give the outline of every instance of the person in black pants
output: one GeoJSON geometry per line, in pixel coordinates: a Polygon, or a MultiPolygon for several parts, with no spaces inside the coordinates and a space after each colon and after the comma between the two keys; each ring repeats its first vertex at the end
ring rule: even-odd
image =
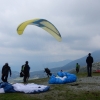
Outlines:
{"type": "Polygon", "coordinates": [[[2,67],[2,77],[1,78],[3,82],[9,82],[7,81],[9,72],[10,72],[10,78],[11,76],[11,70],[9,66],[8,67],[8,63],[4,63],[6,64],[2,67]]]}
{"type": "Polygon", "coordinates": [[[92,58],[91,53],[89,53],[87,58],[86,59],[87,67],[87,71],[88,75],[86,76],[91,77],[92,77],[92,69],[93,57],[92,58]]]}
{"type": "Polygon", "coordinates": [[[23,80],[25,84],[27,82],[29,77],[30,77],[30,72],[29,74],[30,68],[28,64],[28,62],[27,60],[24,66],[22,67],[24,67],[23,70],[24,76],[23,80]]]}

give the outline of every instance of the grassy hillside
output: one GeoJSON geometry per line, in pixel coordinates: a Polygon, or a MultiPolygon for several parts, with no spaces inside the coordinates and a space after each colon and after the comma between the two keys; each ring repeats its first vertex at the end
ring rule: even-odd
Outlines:
{"type": "MultiPolygon", "coordinates": [[[[51,86],[50,87],[50,90],[46,92],[42,93],[35,94],[31,94],[17,93],[10,93],[0,94],[0,100],[100,100],[100,91],[94,91],[96,92],[90,91],[80,91],[82,92],[76,91],[71,91],[73,90],[69,89],[69,86],[71,86],[76,83],[64,84],[54,84],[52,85],[48,84],[48,82],[49,78],[42,78],[40,79],[31,80],[28,82],[33,83],[47,85],[51,86]]],[[[87,73],[81,73],[77,74],[78,79],[79,78],[88,76],[87,75],[87,73]]],[[[98,73],[93,73],[94,76],[97,75],[95,76],[99,76],[100,74],[98,73]]]]}

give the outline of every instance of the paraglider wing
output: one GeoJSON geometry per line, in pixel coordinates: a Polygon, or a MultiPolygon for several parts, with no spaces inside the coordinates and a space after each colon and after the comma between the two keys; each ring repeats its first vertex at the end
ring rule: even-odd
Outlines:
{"type": "Polygon", "coordinates": [[[59,32],[55,26],[51,23],[48,21],[44,19],[32,19],[34,20],[29,20],[22,23],[18,26],[17,31],[19,35],[23,34],[23,32],[27,25],[35,25],[42,28],[43,29],[49,33],[55,38],[59,41],[61,41],[61,36],[59,32]]]}

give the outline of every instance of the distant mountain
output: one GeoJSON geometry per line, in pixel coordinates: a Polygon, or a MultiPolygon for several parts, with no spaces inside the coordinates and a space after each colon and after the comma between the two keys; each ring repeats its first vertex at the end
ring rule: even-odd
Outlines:
{"type": "MultiPolygon", "coordinates": [[[[78,63],[79,63],[81,67],[87,66],[86,65],[86,59],[88,55],[85,56],[79,59],[73,61],[69,63],[62,67],[63,70],[69,70],[75,68],[77,62],[78,63]]],[[[92,53],[91,54],[92,58],[93,56],[94,62],[94,63],[99,62],[100,62],[100,50],[96,51],[92,53]]]]}
{"type": "MultiPolygon", "coordinates": [[[[50,70],[54,73],[55,73],[61,70],[68,71],[76,67],[76,63],[79,63],[81,67],[87,66],[86,65],[86,59],[88,55],[87,53],[87,55],[81,58],[75,60],[68,63],[62,67],[59,67],[53,68],[50,70]]],[[[94,64],[96,62],[100,62],[100,50],[98,50],[96,51],[91,53],[91,55],[94,59],[94,64]]]]}
{"type": "MultiPolygon", "coordinates": [[[[56,75],[58,71],[62,70],[65,71],[69,72],[70,70],[75,69],[76,63],[79,63],[81,68],[87,67],[86,66],[86,59],[88,55],[85,56],[79,59],[77,59],[73,61],[70,61],[69,59],[69,64],[66,60],[59,62],[57,62],[49,63],[47,67],[49,68],[54,75],[56,75]],[[55,66],[56,66],[56,68],[51,68],[55,66]],[[58,66],[60,67],[57,67],[58,66]]],[[[40,78],[47,77],[46,72],[45,74],[44,70],[42,70],[38,71],[30,72],[30,78],[40,78]]],[[[100,62],[100,50],[99,50],[97,51],[96,51],[92,53],[91,54],[94,59],[94,63],[99,62],[100,62]]],[[[12,77],[8,79],[13,80],[18,79],[17,82],[20,78],[21,80],[23,79],[19,77],[19,72],[15,71],[12,72],[12,77]]]]}
{"type": "MultiPolygon", "coordinates": [[[[93,63],[92,66],[92,72],[94,72],[99,69],[100,69],[100,62],[95,62],[97,63],[93,63]]],[[[85,66],[83,67],[81,67],[79,71],[80,72],[87,72],[87,67],[85,66]]],[[[70,71],[70,72],[75,74],[77,72],[75,71],[77,70],[73,69],[71,70],[70,71]]]]}
{"type": "MultiPolygon", "coordinates": [[[[79,59],[77,59],[68,63],[67,63],[65,60],[66,64],[64,62],[65,65],[61,67],[51,68],[49,67],[51,71],[54,75],[57,75],[57,72],[61,70],[66,71],[68,72],[76,67],[76,63],[79,63],[81,67],[81,68],[86,67],[86,59],[88,55],[85,56],[79,59]]],[[[42,78],[43,77],[47,77],[43,70],[39,71],[31,72],[31,77],[37,77],[42,78]]],[[[99,62],[100,62],[100,57],[99,53],[100,55],[100,50],[96,51],[90,54],[92,55],[94,59],[94,63],[99,62]]],[[[57,63],[54,63],[54,66],[56,64],[57,66],[57,63]]],[[[51,65],[53,64],[52,62],[51,65]]]]}
{"type": "Polygon", "coordinates": [[[55,62],[47,63],[47,67],[50,68],[54,68],[61,67],[67,64],[73,60],[62,60],[64,61],[55,62]]]}

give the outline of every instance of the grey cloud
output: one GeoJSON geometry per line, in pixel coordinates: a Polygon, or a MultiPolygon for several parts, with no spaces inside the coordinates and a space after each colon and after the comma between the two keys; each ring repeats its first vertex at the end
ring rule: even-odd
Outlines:
{"type": "MultiPolygon", "coordinates": [[[[54,0],[44,0],[40,1],[36,0],[19,0],[13,1],[15,0],[11,0],[9,1],[5,0],[0,2],[0,48],[2,52],[3,53],[0,53],[3,64],[6,60],[7,61],[13,66],[15,66],[16,62],[18,67],[19,66],[27,59],[30,61],[30,65],[33,66],[35,62],[39,63],[39,60],[44,63],[47,61],[58,61],[67,59],[76,59],[85,55],[97,49],[100,49],[99,44],[98,45],[100,39],[99,35],[100,29],[100,12],[99,14],[100,5],[99,7],[100,1],[98,0],[95,1],[91,0],[69,0],[71,1],[65,0],[57,0],[55,3],[54,0]],[[48,20],[55,25],[61,34],[62,38],[62,42],[59,42],[55,40],[52,36],[45,31],[35,26],[28,26],[25,30],[23,35],[18,35],[16,30],[19,24],[27,20],[33,19],[34,18],[43,18],[48,20]],[[98,43],[94,41],[98,40],[98,43]],[[42,61],[41,60],[43,57],[42,61]]],[[[33,68],[34,71],[37,68],[33,68]]],[[[39,65],[36,67],[39,68],[39,65]]]]}

